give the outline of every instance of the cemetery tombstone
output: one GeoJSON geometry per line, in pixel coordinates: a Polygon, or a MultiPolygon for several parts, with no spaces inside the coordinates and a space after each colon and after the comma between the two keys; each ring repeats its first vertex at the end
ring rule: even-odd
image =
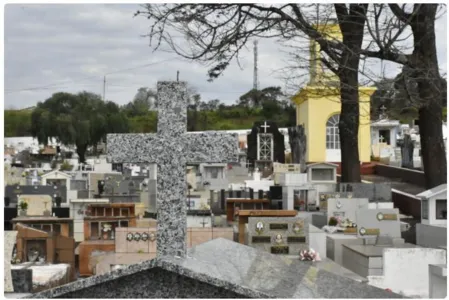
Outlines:
{"type": "Polygon", "coordinates": [[[401,235],[399,213],[399,209],[360,209],[356,212],[357,226],[357,236],[360,238],[367,238],[381,236],[388,236],[394,239],[400,239],[401,235]]]}
{"type": "Polygon", "coordinates": [[[266,251],[273,254],[295,255],[299,253],[299,251],[309,249],[307,237],[307,234],[309,230],[309,225],[306,219],[294,217],[250,217],[248,221],[248,245],[252,247],[266,251]]]}
{"type": "Polygon", "coordinates": [[[113,163],[157,163],[157,169],[157,256],[177,256],[184,257],[186,252],[186,163],[204,163],[213,162],[226,163],[238,160],[238,139],[237,134],[225,134],[216,132],[192,133],[186,133],[187,111],[187,91],[185,82],[158,82],[158,117],[157,134],[108,134],[107,138],[108,162],[113,163]]]}
{"type": "Polygon", "coordinates": [[[404,134],[404,136],[403,140],[401,144],[401,158],[402,160],[401,167],[413,169],[413,159],[414,143],[409,134],[404,134]]]}
{"type": "Polygon", "coordinates": [[[330,217],[340,217],[344,220],[348,219],[353,222],[357,223],[356,218],[356,212],[360,209],[364,208],[367,209],[369,202],[368,198],[329,198],[327,201],[327,222],[329,223],[330,217]]]}
{"type": "Polygon", "coordinates": [[[16,231],[5,231],[4,234],[5,239],[4,240],[4,288],[5,292],[14,292],[12,277],[11,272],[11,263],[13,252],[14,247],[16,243],[16,240],[18,232],[16,231]]]}
{"type": "Polygon", "coordinates": [[[285,140],[284,135],[280,132],[276,123],[272,121],[265,121],[263,122],[255,122],[251,131],[247,138],[247,161],[255,168],[259,168],[263,171],[266,166],[270,165],[274,162],[285,163],[285,140]]]}
{"type": "Polygon", "coordinates": [[[28,203],[27,214],[29,216],[50,216],[53,202],[52,204],[52,198],[48,195],[20,195],[19,198],[19,203],[22,201],[28,203]]]}

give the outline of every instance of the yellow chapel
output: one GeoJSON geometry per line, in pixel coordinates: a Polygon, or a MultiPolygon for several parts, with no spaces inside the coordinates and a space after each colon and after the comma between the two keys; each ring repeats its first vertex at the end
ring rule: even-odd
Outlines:
{"type": "MultiPolygon", "coordinates": [[[[341,157],[339,131],[338,125],[341,107],[338,77],[329,71],[326,71],[320,60],[320,53],[319,44],[311,39],[310,48],[310,82],[296,94],[292,99],[296,106],[296,124],[304,126],[307,141],[306,158],[306,162],[333,162],[337,163],[341,162],[341,157]]],[[[370,162],[371,158],[370,113],[370,98],[376,89],[373,87],[359,87],[360,116],[359,133],[359,156],[362,163],[370,162]]],[[[318,30],[329,39],[343,40],[338,24],[317,25],[318,30]]]]}

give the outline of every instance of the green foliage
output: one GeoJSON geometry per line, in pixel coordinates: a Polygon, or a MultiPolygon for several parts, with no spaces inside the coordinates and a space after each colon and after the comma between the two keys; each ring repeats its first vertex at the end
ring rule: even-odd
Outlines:
{"type": "Polygon", "coordinates": [[[12,137],[31,136],[31,115],[32,111],[28,110],[4,110],[4,133],[5,137],[12,137]]]}
{"type": "MultiPolygon", "coordinates": [[[[148,88],[140,88],[132,101],[121,107],[112,102],[104,102],[99,95],[87,92],[82,92],[77,94],[57,93],[45,101],[38,104],[34,111],[5,111],[5,136],[14,136],[31,135],[37,137],[40,143],[46,144],[49,138],[55,137],[63,144],[76,144],[81,162],[88,146],[94,146],[105,138],[107,133],[148,133],[157,131],[157,110],[154,111],[156,95],[154,91],[148,88]]],[[[188,108],[188,129],[200,131],[209,130],[227,130],[250,129],[256,121],[272,120],[276,121],[279,127],[287,127],[296,125],[296,109],[282,93],[280,87],[269,87],[259,91],[252,90],[240,97],[237,104],[226,105],[215,99],[205,102],[195,91],[190,91],[190,104],[188,108]]]]}
{"type": "Polygon", "coordinates": [[[337,219],[335,217],[331,217],[329,220],[329,221],[328,225],[331,226],[336,226],[338,223],[337,219]]]}
{"type": "Polygon", "coordinates": [[[85,161],[85,153],[88,146],[96,145],[104,139],[107,133],[120,133],[129,131],[128,121],[125,115],[115,103],[111,102],[104,102],[99,95],[87,92],[82,92],[77,94],[63,93],[55,93],[50,98],[43,102],[39,102],[36,108],[31,115],[31,133],[33,137],[36,137],[41,144],[47,144],[49,139],[54,137],[60,142],[65,145],[75,144],[81,162],[85,161]]]}
{"type": "Polygon", "coordinates": [[[19,208],[22,210],[27,210],[28,206],[28,203],[24,201],[21,201],[19,204],[19,208]]]}
{"type": "Polygon", "coordinates": [[[73,169],[73,165],[72,165],[67,161],[66,160],[61,164],[60,171],[71,171],[73,169]]]}

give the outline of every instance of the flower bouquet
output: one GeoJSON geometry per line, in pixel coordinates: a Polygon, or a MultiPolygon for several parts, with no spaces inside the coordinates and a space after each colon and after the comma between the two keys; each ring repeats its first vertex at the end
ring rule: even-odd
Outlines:
{"type": "Polygon", "coordinates": [[[314,250],[312,248],[308,250],[303,250],[299,252],[300,260],[303,261],[313,261],[313,262],[317,261],[321,261],[321,259],[319,253],[314,250]]]}

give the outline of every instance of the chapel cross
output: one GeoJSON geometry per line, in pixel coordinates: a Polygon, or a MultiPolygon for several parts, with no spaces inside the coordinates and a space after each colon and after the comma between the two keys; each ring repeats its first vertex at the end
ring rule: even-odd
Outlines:
{"type": "Polygon", "coordinates": [[[107,134],[107,142],[108,162],[113,163],[157,163],[157,256],[175,256],[186,257],[186,233],[187,229],[186,218],[186,164],[211,162],[226,163],[238,160],[238,134],[231,134],[215,132],[193,133],[186,133],[187,113],[188,104],[186,82],[158,82],[157,86],[158,94],[158,115],[157,134],[107,134]]]}
{"type": "Polygon", "coordinates": [[[271,126],[267,125],[266,121],[264,121],[264,125],[261,125],[262,128],[264,128],[264,133],[266,133],[266,129],[270,127],[271,126]]]}
{"type": "Polygon", "coordinates": [[[381,135],[379,139],[382,144],[384,140],[384,137],[381,135]]]}

